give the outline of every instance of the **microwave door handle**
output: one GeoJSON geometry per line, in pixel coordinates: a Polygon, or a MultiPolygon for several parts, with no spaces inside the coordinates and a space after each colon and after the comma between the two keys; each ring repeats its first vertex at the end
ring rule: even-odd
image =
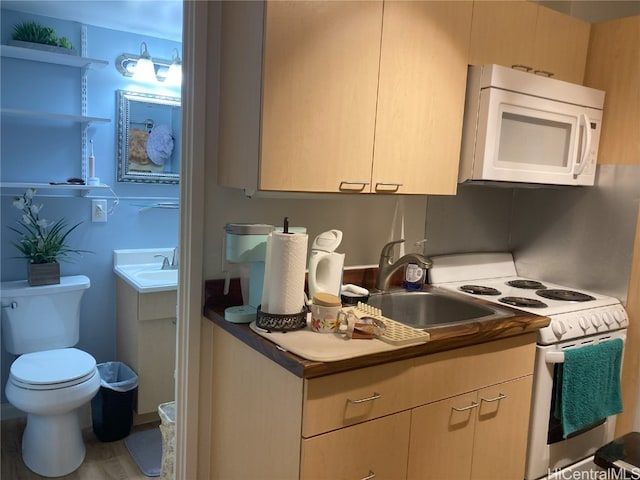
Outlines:
{"type": "Polygon", "coordinates": [[[580,119],[580,123],[584,123],[585,133],[585,137],[584,141],[582,154],[580,162],[574,164],[573,172],[574,178],[581,174],[584,170],[586,166],[591,148],[592,134],[591,135],[590,120],[586,114],[581,114],[580,119]]]}

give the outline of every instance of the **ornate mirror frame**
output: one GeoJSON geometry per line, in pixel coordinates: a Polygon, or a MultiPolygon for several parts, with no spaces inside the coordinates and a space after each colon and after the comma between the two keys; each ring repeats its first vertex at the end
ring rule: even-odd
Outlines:
{"type": "Polygon", "coordinates": [[[118,140],[117,169],[119,182],[129,182],[167,184],[179,184],[180,160],[181,104],[180,98],[117,89],[117,136],[118,140]]]}

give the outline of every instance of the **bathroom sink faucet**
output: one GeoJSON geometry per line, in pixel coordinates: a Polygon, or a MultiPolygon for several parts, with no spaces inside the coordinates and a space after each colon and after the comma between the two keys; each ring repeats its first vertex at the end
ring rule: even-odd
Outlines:
{"type": "Polygon", "coordinates": [[[154,255],[154,257],[163,258],[161,269],[164,270],[169,270],[178,269],[178,247],[173,248],[173,253],[171,262],[170,264],[168,256],[159,254],[160,255],[154,255]]]}
{"type": "Polygon", "coordinates": [[[402,243],[406,240],[402,239],[387,243],[383,248],[380,255],[376,288],[381,291],[388,291],[391,275],[401,267],[410,263],[418,264],[421,268],[426,269],[431,267],[433,263],[430,259],[419,253],[411,253],[404,255],[393,263],[393,249],[396,244],[402,243]]]}

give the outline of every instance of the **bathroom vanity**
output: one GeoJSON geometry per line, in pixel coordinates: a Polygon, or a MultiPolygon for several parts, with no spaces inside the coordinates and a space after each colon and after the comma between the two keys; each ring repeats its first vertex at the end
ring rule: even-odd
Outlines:
{"type": "Polygon", "coordinates": [[[157,419],[157,409],[159,404],[175,400],[175,379],[177,280],[177,269],[162,269],[162,259],[171,257],[174,249],[148,249],[144,250],[114,250],[114,269],[116,285],[116,314],[117,318],[116,347],[116,360],[123,362],[132,368],[138,376],[138,391],[135,412],[134,423],[143,423],[157,419]]]}

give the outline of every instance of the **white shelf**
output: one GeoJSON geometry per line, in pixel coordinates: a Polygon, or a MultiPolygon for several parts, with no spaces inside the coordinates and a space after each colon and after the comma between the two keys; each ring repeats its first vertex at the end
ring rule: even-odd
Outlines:
{"type": "Polygon", "coordinates": [[[84,57],[68,54],[58,53],[42,50],[5,45],[0,45],[0,56],[53,64],[69,66],[79,68],[88,68],[92,69],[103,68],[108,65],[108,61],[84,57]]]}
{"type": "Polygon", "coordinates": [[[75,115],[63,114],[48,112],[34,111],[6,108],[2,108],[1,111],[2,115],[31,119],[39,119],[61,121],[66,121],[89,124],[92,123],[111,123],[111,118],[90,117],[81,115],[75,115]]]}
{"type": "Polygon", "coordinates": [[[105,184],[93,185],[72,185],[68,184],[60,185],[53,185],[49,183],[19,182],[0,182],[0,188],[3,190],[1,194],[7,194],[6,190],[21,190],[23,191],[29,188],[33,188],[37,191],[44,190],[50,190],[54,191],[69,190],[79,192],[84,196],[91,190],[105,190],[110,189],[110,186],[105,184]]]}

